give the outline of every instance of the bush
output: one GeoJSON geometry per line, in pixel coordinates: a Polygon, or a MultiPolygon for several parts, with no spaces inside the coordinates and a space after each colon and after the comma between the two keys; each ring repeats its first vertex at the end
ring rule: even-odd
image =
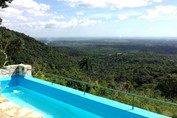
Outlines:
{"type": "Polygon", "coordinates": [[[172,117],[173,118],[177,118],[177,113],[174,113],[172,117]]]}

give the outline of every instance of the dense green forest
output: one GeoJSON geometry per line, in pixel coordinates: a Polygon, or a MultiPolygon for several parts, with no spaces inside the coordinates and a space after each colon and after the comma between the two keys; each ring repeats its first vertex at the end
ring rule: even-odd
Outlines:
{"type": "MultiPolygon", "coordinates": [[[[23,44],[20,49],[16,52],[8,51],[8,64],[15,64],[19,63],[30,64],[32,65],[34,71],[41,71],[58,75],[90,83],[96,85],[123,91],[126,92],[167,101],[176,102],[177,98],[177,48],[173,43],[169,43],[166,47],[164,42],[163,44],[151,41],[140,41],[142,43],[137,43],[138,41],[133,42],[113,42],[101,41],[101,39],[96,41],[75,41],[77,42],[69,41],[63,41],[51,42],[46,45],[45,43],[36,40],[27,35],[10,30],[0,26],[0,38],[2,38],[4,33],[8,32],[13,39],[19,39],[23,44]]],[[[165,107],[162,105],[154,103],[147,103],[147,101],[142,101],[135,98],[135,106],[141,107],[155,112],[171,116],[175,114],[177,110],[177,108],[168,106],[165,107]]],[[[86,91],[94,94],[99,95],[123,102],[131,104],[128,96],[120,97],[114,93],[102,91],[102,90],[95,87],[89,87],[86,91]]],[[[57,83],[73,87],[78,89],[82,88],[80,84],[73,84],[67,81],[58,79],[54,80],[44,74],[36,73],[35,76],[36,76],[49,81],[54,81],[57,83]]],[[[5,60],[4,54],[0,52],[0,59],[1,68],[5,60]]]]}

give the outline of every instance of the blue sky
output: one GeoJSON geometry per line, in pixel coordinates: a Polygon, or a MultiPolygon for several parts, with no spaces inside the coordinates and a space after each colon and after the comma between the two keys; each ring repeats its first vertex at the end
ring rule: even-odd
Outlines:
{"type": "Polygon", "coordinates": [[[177,37],[177,0],[13,0],[13,1],[8,8],[0,10],[0,15],[3,19],[2,25],[7,27],[16,31],[22,32],[31,36],[36,37],[177,37]]]}

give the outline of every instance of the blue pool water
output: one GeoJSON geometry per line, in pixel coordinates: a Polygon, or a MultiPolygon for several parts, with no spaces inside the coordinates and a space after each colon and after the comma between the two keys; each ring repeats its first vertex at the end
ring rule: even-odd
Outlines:
{"type": "Polygon", "coordinates": [[[27,107],[35,110],[42,114],[47,118],[102,118],[102,117],[89,112],[73,106],[69,104],[57,100],[52,98],[45,95],[43,95],[33,91],[20,86],[14,86],[16,87],[11,87],[4,90],[2,94],[5,97],[9,99],[19,105],[23,107],[27,107]]]}
{"type": "Polygon", "coordinates": [[[35,110],[44,115],[45,118],[170,118],[167,116],[165,116],[158,114],[145,110],[136,107],[132,110],[132,106],[128,105],[118,102],[101,97],[100,97],[87,93],[84,94],[84,92],[77,90],[64,86],[41,80],[36,78],[24,76],[11,76],[4,78],[0,78],[0,82],[2,86],[3,93],[1,94],[10,100],[23,107],[27,107],[35,110]]]}

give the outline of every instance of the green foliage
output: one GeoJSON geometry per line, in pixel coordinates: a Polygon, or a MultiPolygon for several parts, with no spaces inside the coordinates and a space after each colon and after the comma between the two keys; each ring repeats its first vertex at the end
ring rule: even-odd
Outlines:
{"type": "Polygon", "coordinates": [[[17,54],[21,49],[22,48],[24,43],[23,44],[23,40],[19,37],[18,37],[15,35],[10,31],[9,31],[2,27],[0,30],[0,49],[1,55],[3,54],[5,58],[4,60],[3,58],[4,62],[3,66],[6,65],[6,64],[9,60],[9,56],[12,56],[13,54],[17,54]]]}
{"type": "MultiPolygon", "coordinates": [[[[12,51],[6,51],[9,55],[9,64],[23,63],[32,65],[34,70],[38,70],[59,75],[66,77],[69,77],[73,79],[87,82],[93,85],[87,86],[74,81],[70,82],[62,78],[57,78],[38,73],[33,75],[44,80],[63,85],[75,88],[76,89],[92,93],[93,94],[105,97],[122,102],[127,104],[131,104],[132,96],[124,95],[107,90],[101,89],[103,88],[92,86],[94,85],[101,86],[114,89],[119,90],[126,92],[137,94],[148,97],[156,98],[162,100],[168,100],[176,103],[177,95],[176,87],[177,83],[177,57],[176,52],[171,53],[171,49],[176,47],[172,47],[169,49],[169,53],[175,55],[166,55],[168,52],[166,49],[161,54],[157,53],[154,53],[154,50],[150,50],[150,54],[149,52],[134,51],[136,52],[129,51],[132,49],[132,46],[129,47],[121,46],[121,52],[114,44],[113,46],[106,44],[100,46],[96,45],[96,46],[71,47],[51,47],[44,44],[32,38],[21,33],[9,30],[3,27],[0,27],[1,34],[0,35],[2,38],[2,34],[6,37],[13,37],[14,41],[11,42],[11,45],[8,49],[12,51]],[[18,45],[23,43],[23,48],[19,50],[19,53],[12,52],[18,47],[22,47],[18,45]],[[95,72],[90,71],[94,68],[94,71],[95,72]],[[6,32],[6,35],[1,32],[6,32]],[[94,61],[94,67],[93,66],[93,59],[94,61]]],[[[136,98],[135,101],[135,105],[142,108],[167,115],[171,116],[177,111],[176,107],[167,106],[153,102],[148,102],[144,100],[136,98]]],[[[4,54],[0,51],[0,64],[3,64],[4,54]]],[[[144,49],[144,46],[139,46],[134,45],[133,47],[137,49],[144,49]]],[[[155,52],[158,52],[160,48],[156,48],[155,52]]],[[[8,41],[4,40],[5,45],[8,41]]]]}
{"type": "Polygon", "coordinates": [[[82,57],[82,61],[81,59],[78,64],[79,64],[80,69],[83,69],[87,71],[87,70],[91,70],[92,72],[93,68],[92,66],[93,64],[92,63],[93,61],[94,60],[89,57],[84,57],[83,59],[82,57]]]}
{"type": "MultiPolygon", "coordinates": [[[[133,96],[129,95],[124,94],[126,93],[121,93],[110,90],[105,88],[101,88],[99,82],[97,81],[93,81],[86,85],[85,83],[79,82],[75,80],[72,80],[68,78],[62,78],[50,75],[45,74],[45,78],[47,78],[43,80],[46,80],[52,82],[54,82],[63,85],[71,87],[75,89],[82,90],[83,92],[85,91],[92,94],[97,95],[111,99],[124,103],[131,105],[132,105],[133,96]],[[64,83],[64,84],[62,83],[63,81],[64,83]]],[[[163,104],[159,102],[152,100],[144,99],[140,97],[135,97],[134,100],[134,104],[137,108],[138,107],[151,111],[162,114],[170,116],[175,116],[174,113],[176,113],[177,107],[165,104],[163,104]]],[[[37,73],[39,74],[33,74],[38,78],[40,78],[41,76],[41,74],[37,73]]],[[[43,79],[43,77],[42,75],[42,79],[43,79]]],[[[131,109],[131,106],[130,107],[131,109]]]]}
{"type": "Polygon", "coordinates": [[[166,77],[168,78],[160,78],[159,81],[157,88],[162,92],[162,94],[166,96],[166,97],[173,98],[177,97],[177,74],[170,74],[166,77]]]}
{"type": "Polygon", "coordinates": [[[89,93],[97,95],[97,93],[95,89],[93,88],[91,88],[89,92],[89,93]]]}
{"type": "MultiPolygon", "coordinates": [[[[8,44],[8,48],[7,53],[9,55],[8,60],[9,60],[9,64],[20,63],[24,63],[28,64],[33,65],[34,69],[51,72],[50,71],[52,70],[52,72],[56,71],[59,72],[58,70],[64,69],[68,71],[70,67],[74,67],[73,64],[73,60],[68,56],[54,48],[49,47],[44,44],[40,42],[35,40],[35,39],[21,33],[18,33],[14,31],[9,30],[3,27],[0,27],[0,36],[4,33],[2,32],[7,32],[12,36],[7,35],[6,37],[12,37],[12,38],[8,40],[12,42],[9,45],[9,42],[3,38],[3,40],[0,40],[5,42],[2,44],[8,44]],[[18,50],[18,54],[17,52],[18,50]]],[[[2,39],[1,36],[0,38],[2,39]]],[[[77,64],[76,60],[75,61],[77,64]]]]}
{"type": "Polygon", "coordinates": [[[2,22],[2,21],[1,17],[0,20],[0,26],[2,22]]]}
{"type": "MultiPolygon", "coordinates": [[[[14,0],[1,0],[0,3],[0,8],[4,8],[8,7],[7,3],[10,3],[14,0]]],[[[0,24],[1,26],[2,19],[0,17],[0,24]]]]}
{"type": "Polygon", "coordinates": [[[37,77],[43,80],[47,80],[44,74],[40,73],[36,73],[32,76],[37,77]]]}
{"type": "Polygon", "coordinates": [[[11,3],[13,1],[11,0],[1,0],[0,3],[0,7],[3,8],[4,8],[8,7],[7,3],[11,3]]]}
{"type": "Polygon", "coordinates": [[[173,118],[177,118],[177,113],[174,113],[172,117],[173,118]]]}
{"type": "Polygon", "coordinates": [[[0,68],[2,68],[5,61],[5,59],[4,55],[0,50],[0,68]]]}

